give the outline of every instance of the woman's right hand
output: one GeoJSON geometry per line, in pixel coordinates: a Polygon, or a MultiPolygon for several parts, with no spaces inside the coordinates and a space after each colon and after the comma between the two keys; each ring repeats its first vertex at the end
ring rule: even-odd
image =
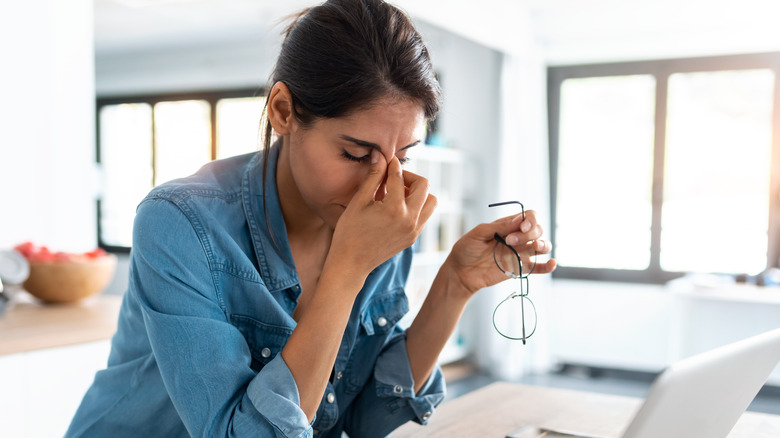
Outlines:
{"type": "Polygon", "coordinates": [[[435,197],[429,193],[429,182],[424,178],[411,172],[404,171],[397,157],[393,156],[389,163],[379,151],[373,150],[371,154],[371,163],[367,177],[358,189],[340,218],[335,229],[326,265],[333,262],[347,262],[353,274],[365,276],[382,263],[413,244],[435,209],[437,201],[435,197]]]}

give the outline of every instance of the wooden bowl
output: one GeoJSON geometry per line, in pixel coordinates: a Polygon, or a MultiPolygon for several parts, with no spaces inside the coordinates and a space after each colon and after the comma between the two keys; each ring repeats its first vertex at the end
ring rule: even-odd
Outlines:
{"type": "Polygon", "coordinates": [[[92,259],[86,258],[75,260],[59,261],[30,261],[30,274],[28,278],[23,284],[25,290],[35,297],[43,301],[51,303],[65,303],[74,302],[85,298],[103,291],[113,277],[116,267],[117,259],[114,254],[108,254],[104,256],[92,259]]]}

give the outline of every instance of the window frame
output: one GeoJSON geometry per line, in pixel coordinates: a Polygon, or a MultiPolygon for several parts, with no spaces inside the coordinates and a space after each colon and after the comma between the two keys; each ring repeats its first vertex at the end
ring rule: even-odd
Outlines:
{"type": "Polygon", "coordinates": [[[660,265],[661,245],[661,226],[664,184],[664,172],[668,86],[669,78],[672,74],[732,70],[771,69],[775,75],[771,122],[771,150],[768,231],[767,268],[778,267],[780,254],[780,52],[684,58],[553,66],[547,67],[548,129],[549,153],[551,226],[550,234],[552,242],[556,242],[557,200],[561,86],[566,79],[646,74],[653,75],[656,81],[653,158],[652,206],[650,261],[645,270],[633,270],[577,267],[559,265],[553,274],[553,278],[660,284],[682,276],[687,273],[662,270],[660,265]]]}
{"type": "MultiPolygon", "coordinates": [[[[157,103],[174,101],[199,100],[208,102],[210,109],[211,138],[210,143],[210,161],[215,160],[217,155],[217,115],[216,108],[219,101],[224,99],[256,97],[264,96],[266,91],[265,87],[257,88],[239,88],[220,90],[151,94],[126,95],[102,97],[96,98],[95,125],[96,132],[95,143],[95,159],[97,164],[101,165],[101,133],[100,116],[102,108],[106,106],[124,104],[149,104],[152,108],[152,129],[154,129],[154,107],[157,103]]],[[[101,202],[103,197],[102,195],[96,200],[97,212],[97,238],[98,246],[108,252],[120,254],[130,254],[131,247],[112,245],[106,244],[102,237],[102,207],[101,202]]],[[[153,181],[156,172],[155,153],[155,138],[152,134],[152,175],[153,181]]]]}

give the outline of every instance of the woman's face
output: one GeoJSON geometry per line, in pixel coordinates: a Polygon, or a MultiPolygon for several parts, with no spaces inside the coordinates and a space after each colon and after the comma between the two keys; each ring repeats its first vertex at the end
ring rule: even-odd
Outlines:
{"type": "Polygon", "coordinates": [[[322,219],[329,227],[333,228],[360,185],[368,175],[372,150],[377,149],[388,162],[395,156],[403,163],[407,160],[409,149],[421,143],[424,123],[423,107],[406,99],[384,98],[369,108],[344,117],[329,119],[319,119],[306,129],[296,126],[291,130],[288,143],[290,172],[303,202],[313,214],[322,219]]]}

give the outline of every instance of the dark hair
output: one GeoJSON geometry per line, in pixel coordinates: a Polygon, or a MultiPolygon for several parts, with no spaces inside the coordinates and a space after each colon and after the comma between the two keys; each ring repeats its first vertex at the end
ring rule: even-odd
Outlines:
{"type": "MultiPolygon", "coordinates": [[[[271,86],[281,80],[288,88],[292,96],[294,116],[304,128],[319,118],[337,118],[370,106],[382,97],[391,96],[410,99],[420,104],[427,120],[433,119],[439,110],[441,94],[427,49],[409,17],[399,9],[381,0],[330,0],[318,6],[307,9],[298,14],[284,32],[285,38],[270,81],[271,86]]],[[[273,134],[270,122],[265,116],[263,137],[264,177],[273,134]]]]}

